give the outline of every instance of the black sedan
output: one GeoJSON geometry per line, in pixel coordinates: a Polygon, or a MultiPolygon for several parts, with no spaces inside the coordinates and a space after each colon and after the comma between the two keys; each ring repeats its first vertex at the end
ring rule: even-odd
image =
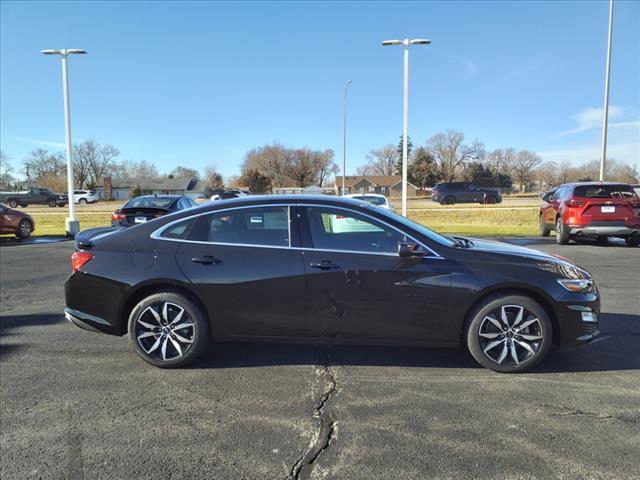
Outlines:
{"type": "Polygon", "coordinates": [[[66,283],[66,317],[81,328],[116,335],[128,334],[139,356],[159,368],[184,366],[203,352],[210,341],[277,341],[386,344],[414,344],[428,346],[466,347],[481,365],[500,372],[522,372],[541,362],[552,346],[569,347],[587,343],[598,335],[599,293],[589,273],[566,260],[525,248],[491,241],[444,236],[389,211],[361,201],[326,196],[252,196],[208,204],[176,213],[132,229],[95,229],[78,235],[72,260],[74,272],[66,283]]]}
{"type": "Polygon", "coordinates": [[[112,217],[112,226],[117,227],[127,227],[138,224],[172,213],[197,206],[197,204],[190,198],[186,196],[176,195],[148,195],[136,197],[130,200],[121,208],[113,212],[112,217]]]}

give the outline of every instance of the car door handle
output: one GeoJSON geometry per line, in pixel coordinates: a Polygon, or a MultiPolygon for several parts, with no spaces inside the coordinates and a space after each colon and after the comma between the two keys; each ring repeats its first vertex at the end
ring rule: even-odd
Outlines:
{"type": "Polygon", "coordinates": [[[310,267],[319,269],[324,270],[340,269],[340,266],[330,261],[325,260],[319,263],[310,263],[310,267]]]}
{"type": "Polygon", "coordinates": [[[208,264],[221,263],[221,260],[217,259],[212,256],[208,255],[203,256],[199,257],[194,257],[190,260],[195,263],[208,264]]]}

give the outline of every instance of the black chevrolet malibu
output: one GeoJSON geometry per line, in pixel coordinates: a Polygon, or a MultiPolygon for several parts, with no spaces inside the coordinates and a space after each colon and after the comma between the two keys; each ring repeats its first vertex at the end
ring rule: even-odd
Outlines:
{"type": "Polygon", "coordinates": [[[205,350],[211,340],[353,343],[466,347],[481,365],[500,372],[521,372],[531,368],[542,360],[553,346],[570,347],[588,342],[598,335],[599,293],[589,273],[566,260],[530,249],[491,241],[444,236],[389,211],[361,201],[325,196],[252,196],[216,202],[162,217],[127,229],[95,229],[79,233],[72,261],[74,272],[66,283],[66,317],[81,328],[116,335],[128,334],[136,351],[145,361],[162,368],[187,365],[205,350]]]}

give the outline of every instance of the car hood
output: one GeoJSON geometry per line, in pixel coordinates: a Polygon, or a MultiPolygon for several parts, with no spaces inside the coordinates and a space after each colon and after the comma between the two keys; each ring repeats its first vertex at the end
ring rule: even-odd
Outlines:
{"type": "Polygon", "coordinates": [[[470,248],[471,250],[484,252],[495,253],[506,255],[511,255],[519,257],[525,257],[529,259],[545,260],[552,263],[560,263],[573,265],[571,262],[561,257],[546,253],[538,250],[508,243],[474,238],[470,238],[473,244],[470,248]]]}

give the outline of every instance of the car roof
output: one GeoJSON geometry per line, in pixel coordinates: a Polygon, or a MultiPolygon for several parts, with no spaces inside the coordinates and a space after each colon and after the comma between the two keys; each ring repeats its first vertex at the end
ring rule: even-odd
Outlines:
{"type": "Polygon", "coordinates": [[[352,198],[362,197],[366,196],[381,197],[386,198],[386,196],[382,194],[374,193],[358,193],[354,194],[351,194],[343,195],[343,197],[352,198]]]}
{"type": "Polygon", "coordinates": [[[606,186],[620,186],[618,185],[631,186],[627,183],[623,182],[606,182],[592,181],[590,182],[572,182],[561,185],[562,186],[601,186],[599,185],[606,186]]]}
{"type": "Polygon", "coordinates": [[[165,195],[143,195],[129,199],[129,201],[137,199],[148,198],[159,198],[176,199],[181,198],[186,196],[184,195],[167,194],[165,195]]]}
{"type": "Polygon", "coordinates": [[[371,207],[369,203],[355,198],[329,195],[284,194],[282,195],[251,195],[240,197],[212,201],[203,203],[192,209],[207,210],[216,210],[222,208],[230,208],[238,206],[279,204],[282,203],[288,204],[293,203],[320,203],[328,205],[343,206],[371,207]]]}

